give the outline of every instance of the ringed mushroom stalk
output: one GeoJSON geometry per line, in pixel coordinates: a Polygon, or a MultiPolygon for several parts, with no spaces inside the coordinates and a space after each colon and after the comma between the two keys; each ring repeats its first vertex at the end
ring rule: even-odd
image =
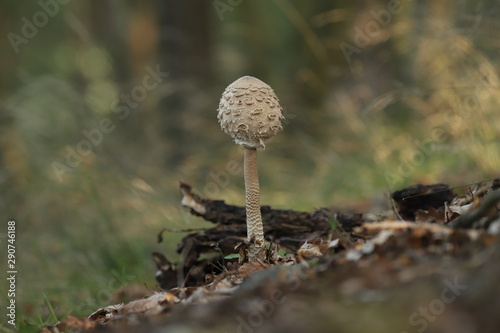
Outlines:
{"type": "Polygon", "coordinates": [[[266,252],[262,219],[260,208],[260,193],[257,164],[257,148],[265,148],[265,143],[282,129],[281,119],[284,119],[279,101],[271,87],[259,79],[249,76],[244,76],[229,85],[223,93],[218,110],[218,117],[222,130],[231,136],[236,144],[244,146],[244,170],[246,207],[247,237],[248,244],[247,251],[247,257],[250,262],[257,259],[264,260],[266,252]]]}

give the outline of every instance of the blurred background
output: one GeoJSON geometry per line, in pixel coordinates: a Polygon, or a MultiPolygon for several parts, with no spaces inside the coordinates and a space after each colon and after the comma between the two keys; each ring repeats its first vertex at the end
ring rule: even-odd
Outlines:
{"type": "Polygon", "coordinates": [[[200,195],[244,206],[242,149],[221,131],[216,118],[218,102],[226,86],[243,75],[256,76],[274,88],[285,111],[284,129],[259,155],[262,203],[277,208],[311,211],[320,207],[376,213],[390,208],[386,193],[413,184],[442,182],[457,186],[496,177],[500,166],[499,117],[500,3],[494,0],[474,1],[434,1],[358,0],[354,1],[242,0],[86,1],[44,0],[36,1],[3,1],[0,5],[0,181],[1,240],[4,247],[7,220],[17,221],[17,317],[25,317],[25,325],[51,323],[68,314],[82,316],[113,302],[111,293],[130,282],[155,287],[151,251],[163,251],[171,261],[180,260],[175,248],[183,233],[167,233],[163,244],[156,244],[156,234],[163,228],[187,229],[211,226],[189,215],[180,207],[179,180],[189,182],[200,195]]]}

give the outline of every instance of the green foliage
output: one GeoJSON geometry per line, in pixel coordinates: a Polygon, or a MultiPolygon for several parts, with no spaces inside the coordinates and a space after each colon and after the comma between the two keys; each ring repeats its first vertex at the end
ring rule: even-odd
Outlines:
{"type": "Polygon", "coordinates": [[[53,307],[52,308],[51,302],[50,302],[45,294],[43,294],[43,298],[44,302],[48,309],[50,313],[50,319],[53,320],[54,323],[58,321],[58,319],[53,307]]]}
{"type": "Polygon", "coordinates": [[[334,232],[339,230],[337,229],[341,227],[341,224],[339,220],[334,217],[331,217],[328,221],[329,224],[331,229],[334,232]]]}
{"type": "Polygon", "coordinates": [[[235,253],[231,254],[224,256],[224,259],[235,259],[240,257],[240,255],[235,253]]]}

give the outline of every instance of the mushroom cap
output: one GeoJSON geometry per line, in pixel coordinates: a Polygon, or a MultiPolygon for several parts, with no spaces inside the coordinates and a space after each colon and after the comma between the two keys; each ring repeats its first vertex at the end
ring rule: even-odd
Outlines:
{"type": "Polygon", "coordinates": [[[282,130],[281,119],[284,119],[282,112],[282,108],[276,95],[271,87],[262,81],[252,76],[243,76],[229,85],[222,94],[218,110],[218,119],[223,131],[228,134],[234,139],[235,143],[250,148],[265,148],[265,142],[282,130]]]}

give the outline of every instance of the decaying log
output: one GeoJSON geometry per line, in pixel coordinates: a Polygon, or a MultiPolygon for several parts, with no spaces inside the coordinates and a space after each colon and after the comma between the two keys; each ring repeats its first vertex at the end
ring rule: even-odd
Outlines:
{"type": "MultiPolygon", "coordinates": [[[[247,237],[245,207],[230,205],[221,200],[212,200],[203,198],[192,192],[191,185],[181,182],[180,189],[182,196],[181,204],[193,214],[215,224],[213,227],[186,235],[178,245],[177,252],[182,254],[183,262],[176,266],[163,264],[155,258],[161,276],[165,277],[160,284],[167,286],[174,284],[179,285],[179,281],[172,281],[174,276],[184,276],[182,285],[195,285],[204,279],[206,274],[223,270],[224,261],[223,257],[237,252],[236,246],[243,243],[247,237]],[[202,255],[210,260],[199,261],[202,255]]],[[[370,235],[384,229],[402,229],[422,228],[422,224],[415,225],[411,222],[396,221],[378,223],[363,223],[372,222],[361,214],[348,214],[321,207],[312,212],[305,212],[290,210],[273,209],[269,206],[262,206],[261,210],[266,241],[274,243],[287,253],[296,253],[305,241],[311,241],[328,236],[342,239],[349,238],[353,241],[363,237],[363,233],[370,235]],[[356,228],[363,224],[363,229],[356,228]],[[365,230],[360,235],[360,230],[365,230]]],[[[447,184],[436,184],[434,185],[415,185],[392,193],[399,215],[408,221],[414,221],[416,212],[432,208],[446,214],[446,205],[454,199],[466,199],[456,195],[447,184]]],[[[484,210],[479,210],[473,215],[465,215],[457,221],[446,226],[424,224],[428,230],[434,232],[446,230],[450,227],[470,227],[470,220],[477,220],[477,214],[484,214],[484,210]]],[[[495,205],[498,201],[498,194],[492,195],[484,205],[487,210],[495,209],[495,205]]],[[[494,189],[500,187],[496,179],[489,188],[494,189]]],[[[471,200],[479,195],[480,191],[471,191],[471,200]]]]}
{"type": "MultiPolygon", "coordinates": [[[[230,205],[221,200],[204,199],[192,192],[190,185],[180,182],[180,188],[182,195],[182,205],[190,210],[193,215],[199,216],[206,220],[218,224],[214,227],[200,232],[187,235],[178,246],[177,252],[186,254],[184,258],[186,266],[194,265],[201,253],[216,252],[215,243],[225,255],[235,252],[234,248],[246,238],[246,220],[245,207],[230,205]]],[[[264,231],[266,240],[280,245],[281,248],[294,253],[306,240],[310,241],[325,235],[331,230],[331,223],[336,219],[339,223],[339,231],[350,232],[364,221],[362,214],[347,214],[336,212],[326,208],[318,209],[311,213],[288,210],[273,209],[269,206],[262,206],[261,210],[264,226],[264,231]]]]}
{"type": "Polygon", "coordinates": [[[430,208],[434,208],[437,209],[443,207],[445,202],[451,202],[456,195],[452,190],[449,185],[443,184],[425,185],[417,184],[392,193],[392,199],[396,202],[397,210],[400,215],[404,220],[415,221],[415,213],[419,210],[426,210],[430,208]]]}
{"type": "Polygon", "coordinates": [[[392,193],[392,197],[396,203],[398,214],[406,220],[414,221],[417,216],[419,221],[424,221],[430,217],[435,221],[443,223],[452,228],[483,228],[488,226],[491,221],[495,220],[498,216],[498,209],[497,204],[500,200],[500,196],[498,193],[500,186],[500,179],[492,179],[492,181],[487,181],[474,184],[474,187],[469,187],[469,191],[461,196],[457,196],[448,185],[444,184],[426,185],[414,185],[392,193]]]}

